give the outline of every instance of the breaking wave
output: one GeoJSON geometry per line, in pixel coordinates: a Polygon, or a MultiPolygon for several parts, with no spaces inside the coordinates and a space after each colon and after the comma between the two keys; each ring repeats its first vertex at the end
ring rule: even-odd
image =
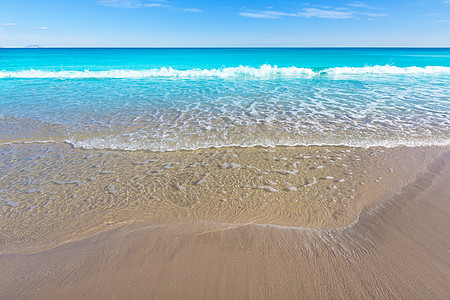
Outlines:
{"type": "Polygon", "coordinates": [[[171,67],[164,67],[155,69],[139,70],[127,70],[123,69],[99,71],[93,71],[87,70],[81,71],[67,70],[55,71],[37,70],[33,69],[17,71],[0,71],[0,78],[40,78],[73,79],[105,78],[118,79],[134,79],[160,77],[191,78],[202,77],[214,77],[218,78],[241,77],[303,77],[326,76],[370,74],[383,75],[406,75],[423,74],[427,75],[440,74],[450,74],[450,67],[440,66],[412,67],[398,67],[390,65],[380,66],[381,65],[360,67],[338,67],[319,70],[309,68],[293,67],[280,67],[268,65],[263,65],[257,68],[248,66],[230,67],[226,67],[218,69],[202,69],[198,68],[185,70],[178,70],[171,67]]]}

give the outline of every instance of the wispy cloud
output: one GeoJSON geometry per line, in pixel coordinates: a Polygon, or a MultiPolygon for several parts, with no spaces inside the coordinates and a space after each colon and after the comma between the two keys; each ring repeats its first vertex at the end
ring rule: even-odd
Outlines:
{"type": "Polygon", "coordinates": [[[109,7],[120,8],[166,8],[171,9],[177,11],[183,11],[193,13],[200,13],[203,11],[198,8],[184,8],[169,4],[166,0],[153,0],[150,2],[145,2],[141,0],[100,0],[95,2],[96,4],[109,7]]]}
{"type": "Polygon", "coordinates": [[[355,12],[349,11],[329,10],[325,9],[311,8],[304,8],[303,11],[298,14],[298,16],[308,18],[316,18],[337,19],[348,19],[353,17],[355,12]]]}
{"type": "Polygon", "coordinates": [[[187,12],[196,13],[201,13],[202,11],[201,9],[195,8],[183,8],[182,10],[187,12]]]}
{"type": "Polygon", "coordinates": [[[12,27],[16,26],[16,23],[3,23],[2,25],[6,27],[12,27]]]}
{"type": "Polygon", "coordinates": [[[438,23],[450,23],[450,20],[437,20],[439,21],[435,21],[438,23]]]}
{"type": "Polygon", "coordinates": [[[201,9],[195,8],[183,8],[168,4],[158,3],[147,3],[143,5],[145,6],[143,7],[154,8],[168,8],[177,11],[181,11],[193,13],[201,13],[202,11],[201,9]]]}
{"type": "Polygon", "coordinates": [[[241,12],[238,14],[244,17],[253,18],[270,19],[277,19],[278,17],[267,14],[263,12],[256,12],[258,13],[250,12],[241,12]]]}
{"type": "Polygon", "coordinates": [[[244,12],[240,12],[239,15],[246,17],[252,18],[271,19],[278,19],[284,17],[316,18],[331,19],[350,19],[355,17],[359,15],[362,15],[374,18],[375,17],[381,17],[389,15],[385,13],[378,13],[359,11],[351,10],[347,9],[329,8],[311,8],[305,8],[299,12],[295,13],[283,12],[270,10],[260,11],[249,10],[244,12]]]}
{"type": "Polygon", "coordinates": [[[48,27],[34,27],[31,29],[38,30],[47,30],[50,28],[48,27]]]}
{"type": "Polygon", "coordinates": [[[360,1],[354,1],[347,4],[347,5],[351,7],[359,8],[372,9],[380,9],[376,7],[365,3],[360,1]]]}
{"type": "Polygon", "coordinates": [[[138,2],[140,1],[130,0],[99,0],[101,1],[96,1],[96,4],[109,7],[122,8],[137,8],[142,7],[142,3],[138,2]]]}
{"type": "Polygon", "coordinates": [[[296,14],[288,13],[269,10],[271,11],[254,11],[242,12],[238,14],[245,17],[253,18],[272,19],[276,19],[287,16],[295,17],[299,16],[296,14]]]}
{"type": "Polygon", "coordinates": [[[447,1],[443,1],[444,4],[450,4],[450,0],[445,0],[447,1]]]}
{"type": "Polygon", "coordinates": [[[389,15],[386,13],[378,13],[362,12],[355,12],[356,14],[372,17],[385,17],[389,15]]]}
{"type": "Polygon", "coordinates": [[[171,7],[170,5],[159,3],[147,3],[143,5],[146,7],[151,7],[149,8],[155,7],[159,7],[164,8],[171,7]]]}

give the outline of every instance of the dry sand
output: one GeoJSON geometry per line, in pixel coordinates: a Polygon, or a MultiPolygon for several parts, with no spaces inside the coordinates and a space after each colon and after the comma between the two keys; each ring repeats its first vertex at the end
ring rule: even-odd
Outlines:
{"type": "Polygon", "coordinates": [[[28,254],[5,254],[0,257],[0,299],[68,299],[72,298],[87,299],[285,299],[450,299],[450,154],[447,152],[428,166],[428,171],[402,189],[401,193],[363,210],[357,221],[345,227],[334,229],[306,229],[273,225],[208,223],[195,220],[156,225],[138,224],[123,226],[53,248],[28,254]]]}

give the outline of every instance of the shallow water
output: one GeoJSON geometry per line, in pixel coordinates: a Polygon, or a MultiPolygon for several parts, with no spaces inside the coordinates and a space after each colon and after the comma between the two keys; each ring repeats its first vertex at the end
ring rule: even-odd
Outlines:
{"type": "Polygon", "coordinates": [[[47,144],[4,145],[0,147],[0,172],[1,176],[0,205],[0,244],[2,248],[60,243],[74,238],[78,238],[114,225],[132,223],[138,221],[165,223],[184,221],[230,223],[249,223],[272,224],[311,228],[330,228],[346,226],[356,220],[362,209],[397,192],[426,168],[427,164],[444,149],[438,148],[417,148],[407,147],[385,148],[320,147],[228,148],[165,152],[102,150],[86,150],[74,148],[66,144],[47,144]]]}

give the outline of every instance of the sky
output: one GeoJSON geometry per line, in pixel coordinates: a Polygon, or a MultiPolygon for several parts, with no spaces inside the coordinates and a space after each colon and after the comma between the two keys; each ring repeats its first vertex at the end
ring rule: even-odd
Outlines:
{"type": "Polygon", "coordinates": [[[450,47],[450,0],[431,0],[427,1],[405,0],[373,0],[361,1],[325,0],[308,2],[285,0],[271,1],[257,0],[76,0],[0,0],[0,47],[28,47],[36,45],[47,47],[380,47],[450,47]]]}

